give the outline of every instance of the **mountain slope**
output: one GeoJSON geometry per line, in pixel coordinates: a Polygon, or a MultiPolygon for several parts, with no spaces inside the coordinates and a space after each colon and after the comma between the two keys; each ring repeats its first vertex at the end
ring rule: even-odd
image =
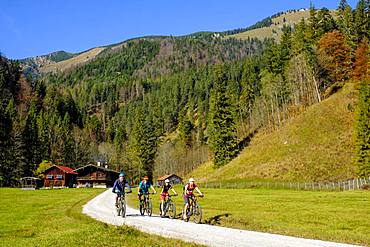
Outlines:
{"type": "Polygon", "coordinates": [[[46,65],[40,67],[40,72],[45,73],[56,71],[62,71],[62,72],[73,67],[87,62],[96,57],[99,53],[105,49],[106,48],[99,47],[98,48],[94,48],[82,53],[74,55],[74,56],[68,59],[62,60],[55,63],[46,64],[46,65]]]}
{"type": "Polygon", "coordinates": [[[298,23],[302,19],[308,19],[310,15],[309,10],[302,9],[298,10],[289,11],[271,19],[271,24],[268,26],[250,30],[232,35],[226,36],[228,38],[235,38],[240,39],[257,38],[262,40],[266,38],[272,38],[279,41],[282,34],[282,28],[286,25],[293,26],[298,23]]]}
{"type": "Polygon", "coordinates": [[[260,132],[253,137],[250,145],[243,150],[238,157],[223,167],[215,170],[210,162],[199,167],[190,174],[202,181],[210,181],[244,179],[272,179],[290,181],[294,180],[303,181],[338,181],[353,177],[356,169],[353,165],[354,151],[353,131],[354,117],[354,108],[356,93],[353,84],[347,84],[342,90],[322,102],[310,107],[303,113],[272,133],[266,133],[260,132]]]}

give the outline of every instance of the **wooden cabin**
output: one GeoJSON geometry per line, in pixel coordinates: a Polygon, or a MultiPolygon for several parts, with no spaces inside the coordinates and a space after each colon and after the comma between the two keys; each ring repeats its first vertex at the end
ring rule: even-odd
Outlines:
{"type": "Polygon", "coordinates": [[[168,174],[170,175],[166,175],[158,178],[157,181],[160,186],[163,186],[164,185],[164,181],[167,179],[169,179],[171,184],[181,184],[183,183],[183,179],[182,178],[175,174],[168,174]]]}
{"type": "Polygon", "coordinates": [[[74,170],[70,168],[65,166],[58,165],[54,165],[44,170],[43,175],[44,173],[44,187],[66,187],[73,188],[76,183],[76,181],[77,173],[73,171],[74,170]]]}
{"type": "Polygon", "coordinates": [[[78,175],[77,176],[77,187],[79,188],[84,187],[105,188],[112,187],[115,181],[118,177],[120,173],[115,171],[99,165],[90,164],[85,166],[84,166],[74,170],[78,175]]]}

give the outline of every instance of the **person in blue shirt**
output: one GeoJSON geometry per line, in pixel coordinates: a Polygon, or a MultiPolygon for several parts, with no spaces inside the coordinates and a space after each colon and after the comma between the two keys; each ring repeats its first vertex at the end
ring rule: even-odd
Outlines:
{"type": "Polygon", "coordinates": [[[152,185],[148,180],[148,176],[144,176],[143,180],[140,183],[138,187],[138,195],[140,203],[142,200],[142,195],[147,194],[149,194],[149,189],[150,187],[153,191],[155,195],[156,194],[156,190],[155,189],[152,185]]]}
{"type": "Polygon", "coordinates": [[[112,190],[112,192],[116,194],[115,206],[118,207],[118,202],[119,194],[123,194],[125,193],[125,189],[127,186],[128,192],[129,193],[133,192],[132,191],[125,177],[127,175],[123,172],[122,171],[119,175],[119,177],[114,183],[112,190]]]}

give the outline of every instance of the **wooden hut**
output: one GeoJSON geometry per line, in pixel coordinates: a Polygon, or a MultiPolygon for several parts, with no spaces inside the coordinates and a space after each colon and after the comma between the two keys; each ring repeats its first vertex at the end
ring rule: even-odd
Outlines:
{"type": "Polygon", "coordinates": [[[84,187],[105,188],[112,187],[114,183],[114,181],[118,178],[119,174],[120,173],[115,171],[99,165],[90,164],[85,166],[84,166],[74,170],[78,175],[77,176],[77,187],[79,188],[84,187]]]}
{"type": "Polygon", "coordinates": [[[77,173],[73,171],[74,170],[70,168],[65,166],[58,165],[54,165],[50,167],[43,171],[44,177],[44,186],[47,187],[68,187],[72,188],[76,182],[76,179],[77,173]]]}
{"type": "Polygon", "coordinates": [[[161,186],[163,186],[165,180],[168,179],[169,179],[171,184],[181,184],[183,183],[183,179],[179,176],[175,174],[168,174],[170,175],[165,175],[158,178],[157,179],[158,184],[161,186]]]}

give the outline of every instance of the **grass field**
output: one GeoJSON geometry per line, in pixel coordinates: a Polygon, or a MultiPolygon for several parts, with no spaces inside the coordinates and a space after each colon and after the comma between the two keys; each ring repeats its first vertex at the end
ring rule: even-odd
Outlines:
{"type": "Polygon", "coordinates": [[[211,162],[205,163],[193,171],[189,176],[195,177],[199,181],[219,181],[241,179],[262,179],[284,181],[320,182],[325,181],[342,181],[355,177],[356,173],[356,168],[353,163],[355,153],[353,132],[356,92],[354,84],[348,83],[343,89],[321,102],[310,107],[302,113],[272,132],[265,132],[261,131],[254,136],[250,144],[233,161],[218,169],[213,169],[211,162]]]}
{"type": "MultiPolygon", "coordinates": [[[[300,237],[358,244],[370,245],[370,191],[322,192],[299,191],[285,190],[251,189],[237,189],[233,190],[221,189],[201,189],[205,196],[198,201],[203,209],[203,221],[209,224],[225,226],[235,228],[268,232],[300,237]]],[[[154,213],[159,214],[159,195],[152,195],[153,202],[154,213]]],[[[181,206],[183,202],[182,196],[174,197],[177,207],[177,213],[181,213],[181,206]]],[[[135,194],[129,195],[129,203],[133,206],[138,207],[138,201],[135,194]]],[[[175,187],[178,193],[182,192],[181,187],[175,187]]]]}
{"type": "Polygon", "coordinates": [[[0,246],[189,246],[191,244],[147,234],[125,226],[119,227],[111,226],[97,221],[81,213],[83,204],[103,191],[98,189],[74,189],[52,190],[24,191],[17,189],[0,188],[0,246]]]}

